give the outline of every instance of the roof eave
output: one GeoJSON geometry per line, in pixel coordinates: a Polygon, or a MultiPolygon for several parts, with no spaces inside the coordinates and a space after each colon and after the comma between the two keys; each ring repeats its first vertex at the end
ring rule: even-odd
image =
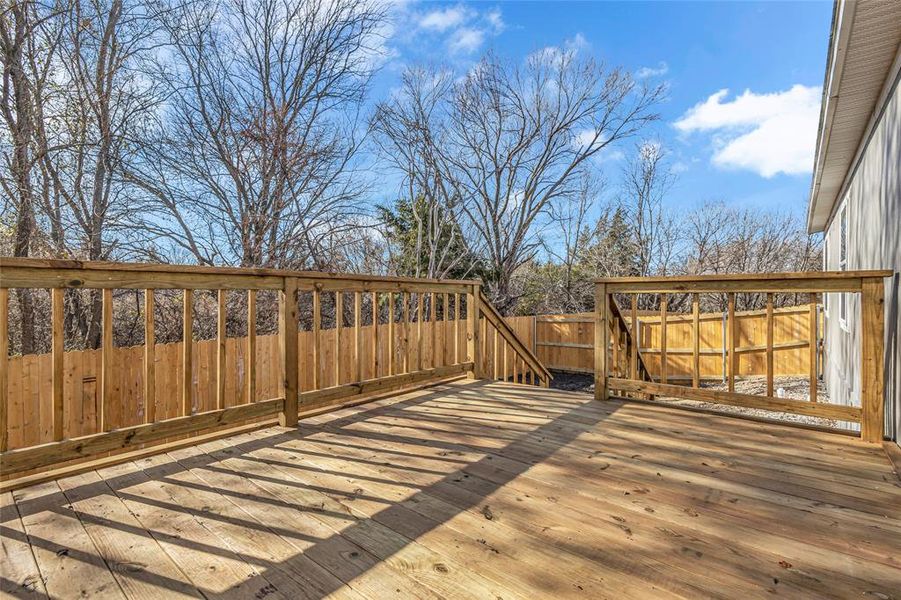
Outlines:
{"type": "MultiPolygon", "coordinates": [[[[822,200],[820,193],[820,186],[830,135],[835,114],[835,101],[838,97],[837,88],[843,70],[847,47],[857,2],[847,2],[840,0],[834,4],[826,71],[824,77],[822,100],[814,166],[808,207],[807,224],[808,233],[819,233],[825,229],[827,218],[817,217],[817,206],[822,200]]],[[[830,198],[830,204],[834,204],[835,198],[830,198]]]]}

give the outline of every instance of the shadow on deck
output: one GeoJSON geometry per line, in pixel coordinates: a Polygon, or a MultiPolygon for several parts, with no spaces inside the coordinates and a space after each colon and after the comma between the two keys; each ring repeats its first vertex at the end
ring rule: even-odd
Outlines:
{"type": "Polygon", "coordinates": [[[901,486],[881,450],[841,436],[620,401],[600,403],[583,394],[508,384],[464,381],[307,419],[296,429],[271,428],[35,486],[2,495],[2,593],[15,597],[50,597],[363,598],[759,597],[896,597],[901,587],[901,486]]]}

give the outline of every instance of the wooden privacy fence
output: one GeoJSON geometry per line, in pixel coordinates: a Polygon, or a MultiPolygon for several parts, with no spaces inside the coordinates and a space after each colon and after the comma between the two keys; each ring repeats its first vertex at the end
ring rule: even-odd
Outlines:
{"type": "MultiPolygon", "coordinates": [[[[590,313],[559,314],[508,318],[516,332],[530,344],[539,360],[553,370],[593,374],[594,330],[594,315],[590,313]]],[[[773,329],[774,375],[779,376],[808,376],[819,373],[822,363],[822,314],[816,303],[773,310],[773,329]]],[[[638,312],[639,347],[651,377],[658,380],[665,371],[668,381],[692,379],[692,337],[693,315],[667,314],[665,334],[661,328],[662,319],[659,313],[638,312]],[[666,352],[661,351],[666,340],[666,352]],[[661,364],[666,356],[666,368],[661,364]]],[[[762,376],[766,374],[767,310],[735,312],[737,376],[762,376]]],[[[728,312],[718,313],[703,313],[699,315],[699,375],[701,379],[726,379],[728,375],[726,322],[728,312]]],[[[628,310],[624,316],[627,325],[631,330],[631,316],[628,310]]]]}
{"type": "Polygon", "coordinates": [[[0,258],[0,461],[4,478],[84,459],[158,443],[181,436],[276,417],[283,426],[295,425],[300,412],[326,408],[362,396],[455,376],[490,377],[521,383],[547,385],[550,374],[483,296],[477,281],[447,281],[254,269],[218,268],[0,258]],[[51,354],[8,357],[9,288],[51,289],[51,354]],[[67,288],[102,289],[102,346],[97,350],[64,352],[63,292],[67,288]],[[258,336],[251,325],[245,338],[228,338],[225,333],[227,294],[247,294],[247,323],[256,323],[256,295],[263,289],[279,293],[279,334],[258,336]],[[113,347],[113,289],[144,289],[145,346],[124,348],[113,347]],[[183,341],[172,344],[155,344],[154,289],[182,290],[183,341]],[[218,335],[215,340],[195,341],[193,323],[194,290],[216,290],[218,335]],[[322,295],[332,295],[338,317],[332,329],[322,328],[322,295]],[[299,294],[311,295],[311,331],[299,328],[299,294]],[[371,312],[369,325],[364,324],[365,299],[371,312]]]}
{"type": "Polygon", "coordinates": [[[599,280],[596,284],[594,346],[608,351],[594,353],[595,394],[598,399],[607,399],[613,390],[620,393],[672,397],[814,416],[861,424],[861,439],[868,442],[881,442],[884,431],[884,278],[892,275],[890,271],[836,272],[757,274],[647,278],[612,278],[599,280]],[[855,293],[861,295],[860,335],[861,339],[860,407],[817,402],[815,376],[811,382],[810,402],[773,397],[773,379],[775,372],[775,318],[772,294],[781,292],[806,293],[813,295],[811,306],[816,304],[815,295],[823,293],[855,293]],[[767,390],[764,396],[735,393],[735,378],[739,374],[738,321],[735,311],[735,298],[738,293],[767,293],[765,352],[767,390]],[[728,392],[700,388],[701,359],[700,293],[726,294],[728,301],[726,328],[728,392]],[[667,378],[667,294],[691,294],[691,387],[669,384],[667,378]],[[637,295],[643,293],[661,294],[661,371],[659,381],[652,381],[644,355],[636,342],[637,333],[628,324],[638,322],[637,295]],[[628,321],[613,299],[614,294],[631,296],[628,321]]]}

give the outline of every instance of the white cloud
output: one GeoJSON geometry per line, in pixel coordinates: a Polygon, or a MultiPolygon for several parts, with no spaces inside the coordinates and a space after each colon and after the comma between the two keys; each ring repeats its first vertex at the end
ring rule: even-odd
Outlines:
{"type": "Polygon", "coordinates": [[[411,9],[405,4],[396,11],[398,25],[395,37],[416,54],[434,49],[454,55],[468,55],[479,51],[489,38],[503,33],[507,29],[500,7],[482,10],[460,3],[430,10],[421,10],[411,9]]]}
{"type": "Polygon", "coordinates": [[[662,76],[667,74],[669,70],[668,64],[664,61],[661,61],[657,67],[642,67],[635,72],[635,77],[639,79],[662,76]]]}
{"type": "Polygon", "coordinates": [[[477,28],[461,27],[453,32],[448,40],[448,46],[452,53],[462,53],[469,54],[474,52],[479,49],[484,41],[485,33],[483,30],[477,28]]]}
{"type": "Polygon", "coordinates": [[[582,148],[597,143],[597,131],[591,128],[582,130],[575,134],[573,141],[574,148],[582,148]]]}
{"type": "Polygon", "coordinates": [[[469,17],[469,12],[464,6],[456,6],[443,9],[439,9],[431,11],[422,16],[419,21],[420,28],[443,32],[461,24],[469,17]]]}
{"type": "Polygon", "coordinates": [[[720,90],[686,112],[674,125],[681,132],[711,132],[714,150],[712,161],[716,166],[749,170],[769,179],[778,173],[795,174],[807,174],[812,169],[820,102],[820,88],[796,84],[786,91],[764,94],[757,94],[748,90],[728,102],[728,89],[720,90]]]}
{"type": "Polygon", "coordinates": [[[500,9],[496,8],[485,15],[486,20],[491,26],[496,33],[500,33],[506,28],[506,24],[503,20],[500,9]]]}
{"type": "Polygon", "coordinates": [[[548,46],[538,50],[528,55],[526,61],[552,62],[557,66],[563,61],[564,57],[572,57],[582,51],[589,49],[590,45],[586,38],[579,32],[572,38],[567,38],[561,46],[548,46]]]}
{"type": "Polygon", "coordinates": [[[589,49],[590,45],[582,33],[576,33],[576,35],[572,38],[565,40],[564,47],[569,51],[575,53],[589,49]]]}

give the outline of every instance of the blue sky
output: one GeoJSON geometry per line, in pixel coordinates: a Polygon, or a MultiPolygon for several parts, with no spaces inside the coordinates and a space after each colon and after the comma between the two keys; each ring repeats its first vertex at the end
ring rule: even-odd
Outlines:
{"type": "MultiPolygon", "coordinates": [[[[662,119],[646,135],[664,145],[679,180],[669,196],[671,207],[689,207],[708,199],[803,213],[807,199],[832,9],[831,2],[498,2],[402,2],[392,9],[394,25],[386,41],[391,55],[374,82],[373,100],[384,98],[396,84],[404,66],[419,63],[441,64],[464,72],[488,49],[508,59],[520,59],[543,47],[574,45],[613,66],[621,66],[653,82],[665,82],[669,89],[667,99],[658,109],[662,119]]],[[[615,187],[622,159],[612,151],[601,165],[615,187]]]]}

